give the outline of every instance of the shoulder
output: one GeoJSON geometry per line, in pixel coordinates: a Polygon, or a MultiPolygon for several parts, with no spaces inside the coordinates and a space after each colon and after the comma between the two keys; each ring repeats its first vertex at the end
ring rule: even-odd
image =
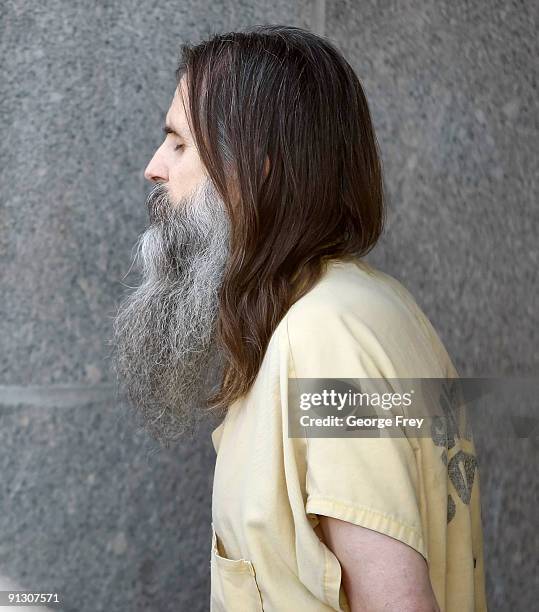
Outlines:
{"type": "Polygon", "coordinates": [[[345,370],[355,372],[351,376],[374,376],[397,377],[444,376],[448,366],[448,356],[435,330],[409,291],[395,278],[363,262],[359,265],[352,262],[337,262],[329,267],[318,283],[289,309],[283,321],[283,325],[291,353],[303,361],[314,358],[308,354],[316,354],[318,360],[325,358],[325,368],[333,369],[328,362],[333,360],[343,366],[345,370]],[[365,369],[359,374],[354,360],[360,360],[365,369]],[[350,367],[345,366],[349,359],[350,367]]]}
{"type": "Polygon", "coordinates": [[[399,323],[405,313],[403,300],[412,298],[397,280],[364,262],[359,262],[357,265],[351,262],[332,262],[323,276],[315,286],[289,309],[287,316],[289,323],[295,326],[305,323],[315,323],[326,317],[360,317],[368,322],[376,322],[389,317],[399,323]],[[398,285],[402,290],[401,295],[395,290],[398,285]]]}

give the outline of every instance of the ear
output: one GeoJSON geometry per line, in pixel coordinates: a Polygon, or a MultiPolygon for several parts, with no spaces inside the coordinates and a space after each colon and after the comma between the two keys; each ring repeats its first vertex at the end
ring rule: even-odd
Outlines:
{"type": "Polygon", "coordinates": [[[264,165],[264,179],[266,179],[269,173],[270,167],[270,161],[268,155],[266,155],[264,165]]]}

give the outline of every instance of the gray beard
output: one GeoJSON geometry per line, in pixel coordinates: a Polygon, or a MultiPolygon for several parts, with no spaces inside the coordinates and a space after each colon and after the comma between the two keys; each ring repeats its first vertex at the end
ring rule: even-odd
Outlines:
{"type": "Polygon", "coordinates": [[[222,359],[215,341],[215,331],[218,314],[218,297],[229,252],[229,218],[223,202],[210,180],[206,179],[193,193],[172,205],[168,198],[165,186],[160,182],[148,196],[147,202],[151,223],[136,243],[137,259],[142,271],[142,283],[121,304],[114,321],[113,360],[120,390],[142,418],[142,424],[154,438],[166,446],[184,434],[193,435],[206,408],[206,400],[213,391],[222,374],[222,359]]]}

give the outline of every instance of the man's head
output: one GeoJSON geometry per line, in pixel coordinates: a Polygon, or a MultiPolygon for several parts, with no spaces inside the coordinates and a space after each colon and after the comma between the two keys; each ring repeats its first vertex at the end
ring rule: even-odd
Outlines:
{"type": "Polygon", "coordinates": [[[284,26],[257,26],[246,31],[217,35],[194,46],[185,43],[176,73],[178,86],[166,117],[167,135],[145,170],[145,177],[158,185],[148,199],[151,224],[139,242],[144,276],[142,285],[123,304],[116,322],[119,371],[132,400],[140,407],[159,438],[172,440],[198,420],[199,406],[222,410],[247,393],[257,375],[272,333],[291,305],[311,288],[323,274],[325,260],[364,255],[373,247],[382,231],[384,216],[381,166],[367,102],[355,72],[327,39],[299,28],[284,26]],[[219,392],[209,397],[206,382],[210,359],[224,367],[219,392]]]}

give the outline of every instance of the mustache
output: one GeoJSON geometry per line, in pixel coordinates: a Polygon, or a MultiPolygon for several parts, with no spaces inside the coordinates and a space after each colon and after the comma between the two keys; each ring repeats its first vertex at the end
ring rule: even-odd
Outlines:
{"type": "Polygon", "coordinates": [[[149,217],[151,223],[155,223],[166,220],[168,217],[170,209],[170,201],[167,189],[164,183],[157,183],[149,194],[146,200],[146,205],[149,217]]]}

